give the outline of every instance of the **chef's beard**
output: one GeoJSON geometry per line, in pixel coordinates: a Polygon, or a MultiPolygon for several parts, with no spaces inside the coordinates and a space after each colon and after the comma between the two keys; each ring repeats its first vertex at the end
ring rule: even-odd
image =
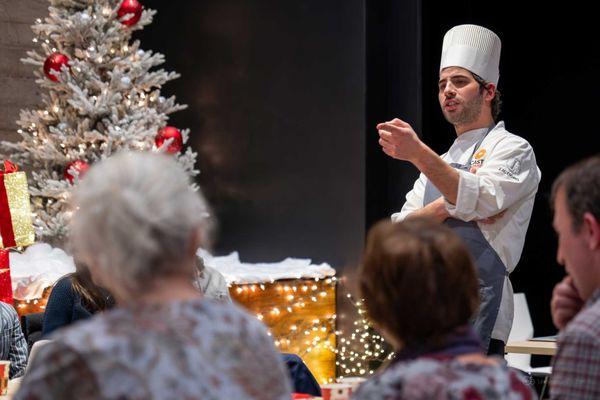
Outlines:
{"type": "Polygon", "coordinates": [[[458,113],[447,113],[442,107],[443,114],[447,121],[453,125],[463,125],[471,123],[477,120],[482,111],[483,99],[483,92],[482,92],[470,101],[465,103],[461,103],[462,107],[462,111],[458,113]]]}

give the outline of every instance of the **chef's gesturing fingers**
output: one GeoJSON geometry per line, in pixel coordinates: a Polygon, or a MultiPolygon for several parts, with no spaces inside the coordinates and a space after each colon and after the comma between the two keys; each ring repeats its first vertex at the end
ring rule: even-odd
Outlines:
{"type": "Polygon", "coordinates": [[[410,161],[415,154],[421,143],[415,132],[409,124],[399,119],[395,119],[391,121],[378,124],[377,128],[380,139],[379,138],[379,143],[382,147],[385,153],[390,156],[397,159],[410,161]]]}

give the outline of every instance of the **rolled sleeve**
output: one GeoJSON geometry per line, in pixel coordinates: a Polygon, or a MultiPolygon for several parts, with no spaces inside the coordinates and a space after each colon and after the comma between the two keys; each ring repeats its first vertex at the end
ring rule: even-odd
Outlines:
{"type": "Polygon", "coordinates": [[[477,172],[460,171],[457,200],[455,206],[446,200],[446,209],[452,217],[465,221],[477,220],[487,218],[502,212],[516,203],[534,194],[537,190],[541,175],[536,163],[535,156],[531,147],[524,139],[512,135],[496,145],[477,172]]]}
{"type": "Polygon", "coordinates": [[[479,181],[476,175],[466,171],[459,171],[459,180],[457,197],[457,201],[455,205],[451,204],[446,199],[446,208],[450,215],[454,217],[466,216],[474,213],[476,209],[479,196],[479,181]]]}

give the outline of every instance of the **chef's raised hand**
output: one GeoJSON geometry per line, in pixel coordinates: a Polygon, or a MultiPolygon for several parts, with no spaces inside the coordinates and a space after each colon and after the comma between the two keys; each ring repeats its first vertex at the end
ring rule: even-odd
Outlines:
{"type": "Polygon", "coordinates": [[[422,149],[423,144],[411,126],[411,125],[399,119],[396,118],[391,121],[378,124],[377,128],[379,135],[379,143],[382,147],[383,151],[389,156],[399,160],[412,161],[416,159],[422,149]]]}

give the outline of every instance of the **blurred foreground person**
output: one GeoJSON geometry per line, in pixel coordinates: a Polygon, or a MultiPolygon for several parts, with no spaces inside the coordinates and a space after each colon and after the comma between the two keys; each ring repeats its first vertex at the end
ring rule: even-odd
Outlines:
{"type": "Polygon", "coordinates": [[[449,228],[430,220],[415,218],[400,223],[380,222],[369,233],[363,262],[359,274],[360,291],[369,317],[376,327],[395,348],[396,355],[391,363],[359,388],[353,399],[534,399],[533,391],[498,357],[489,357],[484,354],[478,337],[469,322],[478,308],[478,278],[471,257],[459,237],[449,228]]]}
{"type": "Polygon", "coordinates": [[[555,181],[552,188],[552,204],[554,211],[553,225],[558,237],[557,262],[564,266],[568,276],[554,288],[551,306],[553,321],[560,330],[557,343],[557,353],[553,360],[553,371],[550,383],[550,394],[552,399],[600,399],[600,370],[599,366],[600,354],[600,156],[596,155],[567,168],[555,181]]]}
{"type": "Polygon", "coordinates": [[[154,154],[124,153],[100,162],[91,168],[74,193],[74,213],[70,227],[70,240],[75,256],[88,266],[94,283],[108,290],[115,297],[116,307],[58,332],[49,338],[54,340],[39,350],[14,399],[289,399],[291,391],[286,372],[263,325],[257,320],[233,305],[204,300],[193,283],[196,272],[196,249],[202,244],[207,215],[205,202],[199,194],[191,190],[188,178],[171,157],[154,154]]]}

